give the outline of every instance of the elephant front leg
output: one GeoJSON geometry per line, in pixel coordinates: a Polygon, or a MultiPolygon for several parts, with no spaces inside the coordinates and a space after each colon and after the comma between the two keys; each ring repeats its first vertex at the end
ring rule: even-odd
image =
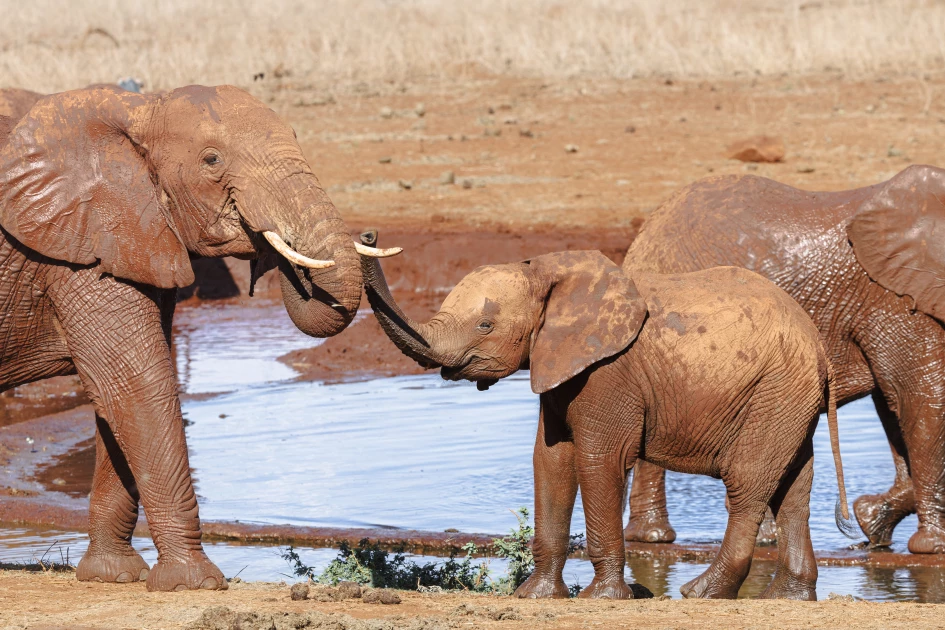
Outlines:
{"type": "Polygon", "coordinates": [[[625,540],[631,542],[660,543],[672,543],[676,538],[676,533],[670,523],[667,508],[665,484],[666,471],[654,464],[638,459],[633,468],[632,480],[629,503],[630,513],[628,523],[624,531],[625,540]]]}
{"type": "Polygon", "coordinates": [[[574,461],[574,446],[563,420],[549,411],[543,402],[540,411],[539,426],[533,455],[535,506],[535,534],[533,544],[535,568],[532,574],[514,593],[517,598],[569,598],[569,591],[563,580],[562,573],[567,558],[570,539],[570,523],[578,484],[574,461]]]}
{"type": "MultiPolygon", "coordinates": [[[[587,527],[587,551],[594,568],[595,575],[592,581],[578,596],[584,598],[632,599],[633,595],[624,579],[625,555],[622,522],[623,507],[626,495],[626,464],[615,455],[605,456],[599,448],[580,446],[579,462],[577,467],[587,527]]],[[[635,451],[627,460],[636,461],[635,451]]]]}
{"type": "Polygon", "coordinates": [[[137,521],[139,497],[135,481],[108,424],[101,418],[96,416],[96,461],[89,507],[89,547],[76,568],[76,576],[79,581],[113,582],[124,583],[145,580],[149,572],[149,566],[131,544],[132,535],[137,521]]]}
{"type": "Polygon", "coordinates": [[[886,547],[891,545],[893,532],[895,528],[903,519],[916,511],[915,497],[907,460],[907,452],[898,418],[889,408],[881,392],[875,391],[872,396],[876,410],[886,433],[891,449],[896,471],[894,484],[888,491],[880,494],[859,496],[854,503],[854,513],[861,528],[868,538],[870,547],[886,547]]]}
{"type": "Polygon", "coordinates": [[[93,270],[81,270],[68,286],[72,290],[55,303],[77,370],[99,415],[105,418],[135,480],[158,554],[158,561],[147,576],[148,590],[225,589],[227,584],[222,573],[207,557],[202,547],[197,502],[192,483],[176,381],[159,306],[162,301],[159,291],[101,276],[93,270]]]}

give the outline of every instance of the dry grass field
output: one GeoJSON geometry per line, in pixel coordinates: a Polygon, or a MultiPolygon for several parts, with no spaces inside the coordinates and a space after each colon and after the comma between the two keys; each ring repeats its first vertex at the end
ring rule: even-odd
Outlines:
{"type": "Polygon", "coordinates": [[[310,82],[401,81],[462,76],[470,72],[563,78],[568,77],[626,78],[652,76],[694,77],[817,72],[835,68],[853,75],[888,72],[918,76],[941,69],[945,55],[945,4],[939,0],[604,0],[480,0],[472,3],[453,0],[164,0],[160,2],[129,2],[125,0],[3,0],[0,27],[0,83],[50,92],[131,75],[143,78],[150,89],[164,89],[190,83],[248,85],[256,73],[271,72],[310,82]]]}

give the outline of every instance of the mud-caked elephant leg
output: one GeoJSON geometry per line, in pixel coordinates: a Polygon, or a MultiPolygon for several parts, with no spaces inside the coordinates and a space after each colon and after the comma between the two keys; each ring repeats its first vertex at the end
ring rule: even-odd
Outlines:
{"type": "Polygon", "coordinates": [[[659,466],[639,459],[633,468],[629,505],[630,513],[627,526],[624,530],[624,539],[630,542],[671,543],[676,539],[676,533],[670,523],[667,508],[665,484],[666,471],[659,466]]]}
{"type": "Polygon", "coordinates": [[[132,535],[137,521],[139,496],[133,476],[108,424],[100,417],[96,417],[96,460],[89,509],[89,547],[77,566],[76,575],[79,581],[119,582],[133,582],[146,579],[149,572],[149,566],[131,544],[132,535]]]}
{"type": "Polygon", "coordinates": [[[772,581],[760,597],[765,598],[778,598],[815,601],[818,571],[811,541],[809,526],[809,503],[813,477],[813,444],[807,443],[800,459],[801,467],[788,473],[770,503],[777,522],[778,564],[772,581]]]}
{"type": "Polygon", "coordinates": [[[622,518],[626,491],[627,475],[626,462],[636,462],[636,450],[626,460],[616,455],[600,456],[608,450],[602,445],[588,444],[591,440],[578,441],[576,453],[578,476],[587,527],[586,538],[588,555],[594,567],[595,576],[590,584],[580,592],[579,597],[590,598],[632,599],[633,595],[625,581],[624,572],[626,562],[622,518]]]}
{"type": "Polygon", "coordinates": [[[100,277],[93,270],[79,271],[56,305],[77,370],[99,415],[106,420],[134,478],[158,554],[158,562],[147,576],[148,590],[225,589],[227,585],[222,573],[207,557],[202,547],[197,503],[191,477],[177,387],[159,311],[160,295],[149,295],[157,290],[100,277]]]}
{"type": "Polygon", "coordinates": [[[533,544],[535,568],[532,574],[515,592],[515,596],[522,598],[568,598],[569,592],[562,574],[567,557],[570,538],[570,525],[578,484],[574,458],[574,445],[563,419],[549,410],[548,406],[542,402],[533,459],[535,492],[535,534],[533,544]]]}
{"type": "Polygon", "coordinates": [[[898,417],[890,409],[881,391],[875,391],[872,396],[876,410],[886,433],[891,449],[896,471],[893,486],[887,491],[879,494],[859,496],[854,503],[854,513],[861,528],[868,538],[870,547],[882,547],[891,545],[893,532],[896,526],[905,518],[916,511],[916,506],[912,480],[910,476],[906,449],[898,417]]]}

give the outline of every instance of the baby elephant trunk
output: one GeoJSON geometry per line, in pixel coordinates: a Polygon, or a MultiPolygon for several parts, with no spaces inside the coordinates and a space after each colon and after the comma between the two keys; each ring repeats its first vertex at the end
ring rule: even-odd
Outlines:
{"type": "MultiPolygon", "coordinates": [[[[439,368],[443,363],[428,340],[431,332],[428,324],[415,322],[402,311],[392,297],[378,258],[361,255],[361,268],[365,292],[374,313],[386,335],[404,354],[417,362],[422,368],[439,368]]],[[[377,247],[378,234],[376,230],[370,230],[361,234],[360,238],[363,245],[370,247],[377,247]]]]}

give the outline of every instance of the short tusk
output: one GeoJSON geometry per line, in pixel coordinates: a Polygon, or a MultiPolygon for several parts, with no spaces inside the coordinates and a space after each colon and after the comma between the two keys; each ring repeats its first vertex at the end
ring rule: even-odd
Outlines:
{"type": "Polygon", "coordinates": [[[355,247],[357,252],[362,255],[375,258],[384,258],[399,255],[403,250],[403,248],[397,247],[382,249],[371,247],[355,242],[355,247]]]}
{"type": "Polygon", "coordinates": [[[321,269],[331,267],[335,265],[334,260],[318,260],[309,258],[300,254],[287,245],[282,238],[277,234],[271,231],[264,231],[262,234],[271,245],[283,256],[292,263],[303,267],[315,269],[321,269]]]}

